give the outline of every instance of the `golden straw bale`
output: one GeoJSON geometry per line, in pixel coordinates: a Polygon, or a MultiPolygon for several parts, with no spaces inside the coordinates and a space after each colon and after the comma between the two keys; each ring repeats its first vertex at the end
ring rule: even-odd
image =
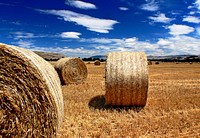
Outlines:
{"type": "Polygon", "coordinates": [[[95,60],[94,63],[94,65],[100,65],[102,63],[98,60],[95,60]]]}
{"type": "Polygon", "coordinates": [[[81,83],[87,79],[88,71],[87,73],[87,68],[84,62],[79,58],[63,58],[59,60],[55,63],[55,65],[54,66],[60,78],[61,82],[62,85],[75,84],[81,83]]]}
{"type": "Polygon", "coordinates": [[[4,44],[0,43],[0,129],[0,136],[5,137],[15,137],[19,138],[26,137],[30,138],[43,137],[56,137],[59,127],[61,126],[63,114],[63,99],[60,82],[59,78],[53,66],[40,57],[34,53],[28,50],[17,47],[4,44]]]}
{"type": "Polygon", "coordinates": [[[148,61],[148,65],[152,65],[152,61],[148,61]]]}
{"type": "Polygon", "coordinates": [[[107,105],[120,106],[145,106],[147,100],[148,84],[148,79],[147,58],[144,52],[113,52],[108,54],[108,56],[106,64],[106,78],[105,82],[106,92],[105,96],[106,102],[107,105]]]}

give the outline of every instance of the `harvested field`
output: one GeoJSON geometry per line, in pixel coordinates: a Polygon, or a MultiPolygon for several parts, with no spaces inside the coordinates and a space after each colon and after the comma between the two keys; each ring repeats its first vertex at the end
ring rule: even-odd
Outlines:
{"type": "Polygon", "coordinates": [[[191,64],[185,63],[176,64],[172,63],[161,63],[158,65],[149,65],[149,87],[147,103],[144,108],[134,107],[130,107],[120,108],[105,106],[105,87],[104,83],[105,79],[105,64],[101,64],[101,66],[95,66],[92,64],[87,64],[88,72],[88,77],[85,83],[77,85],[62,86],[65,106],[64,113],[65,117],[64,117],[61,131],[59,133],[59,138],[72,137],[98,137],[102,138],[127,137],[132,138],[161,137],[200,138],[200,64],[196,63],[191,64]]]}

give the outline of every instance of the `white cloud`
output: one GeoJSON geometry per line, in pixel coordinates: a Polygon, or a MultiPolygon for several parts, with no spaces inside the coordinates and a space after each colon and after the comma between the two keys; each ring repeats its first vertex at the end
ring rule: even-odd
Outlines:
{"type": "Polygon", "coordinates": [[[111,49],[107,46],[101,45],[99,45],[95,47],[95,49],[104,50],[109,50],[111,49]]]}
{"type": "Polygon", "coordinates": [[[80,42],[80,47],[74,48],[68,46],[60,47],[55,46],[51,47],[52,46],[45,47],[39,46],[35,46],[35,44],[29,41],[23,41],[21,40],[15,43],[14,44],[19,46],[25,48],[35,51],[41,51],[52,52],[61,53],[71,57],[89,57],[95,55],[104,55],[108,53],[108,52],[121,51],[126,51],[139,52],[143,51],[147,53],[149,55],[172,55],[177,54],[175,55],[186,54],[194,54],[199,55],[200,53],[199,48],[200,50],[200,39],[195,38],[183,35],[177,35],[172,37],[164,38],[159,38],[157,42],[153,43],[146,41],[139,41],[138,38],[134,37],[117,39],[113,38],[114,39],[102,38],[82,39],[85,41],[80,41],[80,39],[76,40],[80,42]],[[87,47],[83,46],[87,44],[87,47]]]}
{"type": "Polygon", "coordinates": [[[192,5],[188,6],[188,9],[192,9],[193,11],[189,14],[194,15],[196,13],[200,13],[200,0],[196,0],[192,5]]]}
{"type": "Polygon", "coordinates": [[[133,38],[128,38],[123,41],[125,42],[127,46],[133,46],[137,43],[138,39],[135,37],[131,37],[133,38]]]}
{"type": "Polygon", "coordinates": [[[173,43],[168,40],[166,40],[162,38],[160,38],[157,43],[157,44],[162,46],[169,45],[170,45],[171,43],[173,43]]]}
{"type": "Polygon", "coordinates": [[[198,27],[199,28],[196,28],[197,33],[200,37],[200,27],[198,27]]]}
{"type": "Polygon", "coordinates": [[[97,7],[93,4],[92,3],[84,2],[80,0],[67,0],[66,3],[67,4],[74,7],[82,9],[97,9],[97,7]]]}
{"type": "Polygon", "coordinates": [[[11,32],[10,34],[12,35],[13,39],[17,40],[22,39],[26,39],[37,38],[52,37],[59,37],[56,35],[52,35],[44,34],[46,35],[37,34],[26,32],[20,31],[16,31],[18,32],[11,32]]]}
{"type": "Polygon", "coordinates": [[[196,13],[193,11],[192,11],[188,14],[193,15],[196,13]]]}
{"type": "Polygon", "coordinates": [[[195,38],[183,35],[181,36],[175,36],[164,39],[160,39],[157,43],[158,44],[160,49],[166,49],[165,52],[166,55],[172,55],[189,54],[194,54],[199,55],[200,53],[199,48],[200,50],[200,40],[195,38]],[[161,41],[166,42],[163,46],[163,43],[161,41]]]}
{"type": "Polygon", "coordinates": [[[152,22],[159,22],[164,23],[168,23],[173,20],[173,19],[166,17],[164,13],[159,13],[161,14],[157,14],[157,15],[153,17],[154,16],[147,17],[152,20],[154,21],[152,22]]]}
{"type": "Polygon", "coordinates": [[[63,17],[64,20],[70,22],[74,22],[79,25],[86,27],[88,30],[100,33],[109,33],[109,30],[113,30],[113,25],[119,22],[116,22],[118,21],[107,19],[103,19],[92,17],[87,15],[81,14],[74,12],[66,10],[38,10],[41,12],[45,13],[59,16],[63,17]]]}
{"type": "Polygon", "coordinates": [[[196,2],[194,3],[198,10],[200,10],[200,0],[196,0],[196,2]]]}
{"type": "Polygon", "coordinates": [[[150,11],[155,11],[159,10],[159,6],[158,5],[155,1],[156,0],[151,0],[147,3],[140,6],[142,7],[139,7],[143,10],[150,11]]]}
{"type": "Polygon", "coordinates": [[[27,38],[31,38],[35,37],[33,33],[21,32],[11,32],[13,33],[10,33],[14,35],[14,39],[18,39],[27,38]]]}
{"type": "Polygon", "coordinates": [[[17,42],[13,42],[14,45],[24,48],[29,49],[35,44],[33,42],[29,41],[21,40],[21,39],[17,42]]]}
{"type": "Polygon", "coordinates": [[[30,50],[35,51],[40,51],[49,52],[60,53],[65,55],[69,57],[88,57],[99,54],[100,56],[101,52],[100,50],[88,49],[83,48],[85,47],[72,48],[67,46],[61,47],[43,47],[39,46],[41,47],[34,46],[36,47],[31,47],[30,50]]]}
{"type": "Polygon", "coordinates": [[[187,16],[183,18],[183,22],[184,21],[192,23],[200,23],[200,18],[193,16],[187,16]]]}
{"type": "Polygon", "coordinates": [[[103,38],[93,38],[89,39],[81,39],[80,42],[85,42],[96,43],[107,44],[112,43],[112,40],[111,39],[103,38]]]}
{"type": "Polygon", "coordinates": [[[179,35],[188,34],[194,31],[194,28],[186,25],[181,25],[173,24],[173,25],[166,27],[171,31],[169,33],[172,35],[179,35]]]}
{"type": "Polygon", "coordinates": [[[114,51],[143,51],[152,50],[157,48],[157,45],[154,45],[147,42],[138,41],[138,38],[134,37],[130,37],[132,38],[113,39],[108,39],[104,38],[103,40],[105,41],[102,41],[102,38],[97,38],[85,40],[85,42],[92,43],[92,45],[94,48],[99,50],[99,49],[103,50],[101,49],[106,50],[101,52],[104,53],[114,51]],[[97,43],[94,43],[94,39],[95,41],[97,43]],[[103,43],[106,42],[108,43],[103,43]]]}
{"type": "Polygon", "coordinates": [[[116,51],[129,51],[136,52],[143,51],[147,53],[149,55],[170,55],[177,54],[175,55],[186,54],[195,54],[199,55],[200,53],[199,48],[200,50],[200,41],[199,39],[183,35],[177,35],[167,38],[160,38],[156,43],[152,43],[147,41],[139,41],[138,38],[135,37],[118,39],[111,39],[103,38],[104,42],[102,44],[102,38],[96,38],[86,40],[83,42],[88,42],[92,50],[93,48],[94,52],[96,49],[101,54],[105,54],[109,52],[116,51]],[[95,44],[93,40],[95,40],[96,43],[95,44]],[[104,43],[105,41],[110,43],[104,43]]]}
{"type": "Polygon", "coordinates": [[[119,7],[120,10],[125,11],[130,10],[126,7],[119,7]]]}
{"type": "Polygon", "coordinates": [[[78,32],[63,32],[62,34],[61,32],[61,37],[64,38],[69,38],[76,39],[81,38],[78,36],[82,34],[78,32]]]}

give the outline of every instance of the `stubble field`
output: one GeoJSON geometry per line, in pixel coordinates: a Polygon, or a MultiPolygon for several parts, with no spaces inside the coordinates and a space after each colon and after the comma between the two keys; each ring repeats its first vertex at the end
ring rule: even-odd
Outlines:
{"type": "Polygon", "coordinates": [[[92,64],[86,64],[88,69],[88,76],[87,81],[81,84],[77,85],[62,86],[65,107],[64,110],[64,117],[62,126],[58,136],[60,138],[82,137],[103,138],[143,138],[161,137],[200,138],[200,64],[198,63],[191,64],[185,63],[178,64],[172,63],[162,63],[158,65],[149,65],[149,86],[147,103],[144,108],[134,107],[127,107],[123,108],[117,107],[108,107],[104,105],[105,101],[104,96],[105,92],[105,88],[104,84],[105,80],[105,64],[101,64],[100,66],[95,66],[92,64]]]}

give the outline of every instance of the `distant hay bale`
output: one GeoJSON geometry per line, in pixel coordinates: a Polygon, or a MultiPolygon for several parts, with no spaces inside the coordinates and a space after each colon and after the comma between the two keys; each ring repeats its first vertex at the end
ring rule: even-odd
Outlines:
{"type": "Polygon", "coordinates": [[[100,65],[102,63],[98,60],[95,60],[94,65],[100,65]]]}
{"type": "Polygon", "coordinates": [[[34,53],[28,50],[23,49],[18,47],[11,46],[0,43],[0,129],[0,136],[5,137],[15,137],[19,138],[26,137],[56,137],[59,127],[61,126],[63,114],[63,100],[60,82],[59,78],[53,66],[40,57],[34,53]]]}
{"type": "Polygon", "coordinates": [[[191,62],[189,62],[189,64],[194,64],[191,62]]]}
{"type": "Polygon", "coordinates": [[[159,63],[159,61],[157,61],[154,63],[158,65],[159,63]]]}
{"type": "Polygon", "coordinates": [[[148,84],[148,79],[147,58],[145,54],[146,53],[141,52],[112,52],[114,53],[109,53],[108,56],[106,64],[106,78],[105,82],[106,92],[105,97],[106,101],[106,105],[121,106],[145,106],[147,98],[148,84]]]}
{"type": "Polygon", "coordinates": [[[81,83],[87,79],[88,71],[87,73],[87,68],[84,62],[79,58],[63,58],[59,60],[55,63],[55,65],[54,66],[60,78],[61,82],[62,85],[75,84],[81,83]]]}
{"type": "Polygon", "coordinates": [[[148,61],[148,65],[152,65],[152,62],[150,61],[148,61]]]}

